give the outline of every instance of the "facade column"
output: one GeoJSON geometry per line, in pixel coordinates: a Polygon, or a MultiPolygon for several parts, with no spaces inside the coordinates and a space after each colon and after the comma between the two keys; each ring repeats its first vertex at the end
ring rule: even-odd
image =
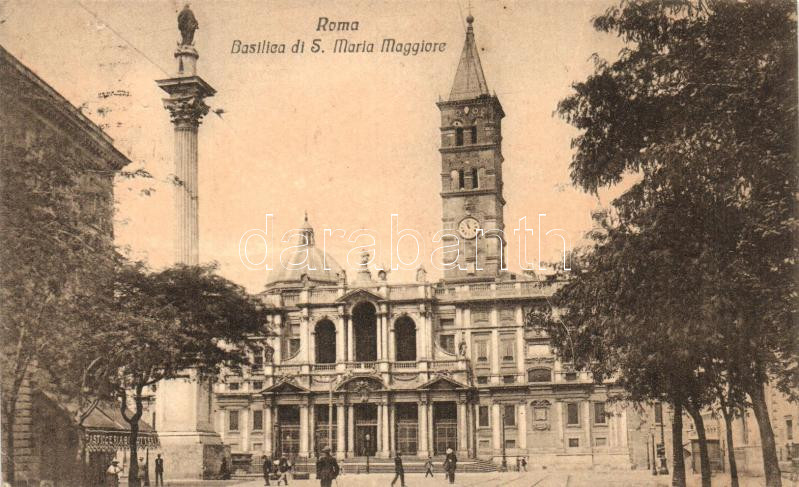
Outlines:
{"type": "Polygon", "coordinates": [[[494,455],[500,455],[502,447],[501,444],[501,436],[502,422],[499,403],[494,402],[491,406],[491,411],[492,447],[494,455]]]}
{"type": "Polygon", "coordinates": [[[516,328],[517,348],[516,358],[517,362],[517,368],[519,376],[519,381],[525,384],[526,380],[525,359],[526,355],[524,335],[524,330],[522,327],[516,328]]]}
{"type": "Polygon", "coordinates": [[[384,326],[385,322],[383,313],[378,313],[376,323],[377,341],[376,339],[377,356],[377,360],[380,361],[387,360],[387,359],[384,347],[383,339],[385,327],[384,326]]]}
{"type": "Polygon", "coordinates": [[[343,402],[339,402],[336,406],[337,421],[336,428],[336,436],[337,434],[336,443],[337,444],[336,451],[336,458],[343,459],[346,455],[346,451],[345,447],[346,439],[345,432],[347,428],[346,413],[343,402]]]}
{"type": "Polygon", "coordinates": [[[347,327],[347,334],[346,338],[347,350],[347,361],[352,362],[354,361],[354,346],[353,327],[352,318],[348,315],[345,319],[347,327]]]}
{"type": "MultiPolygon", "coordinates": [[[[491,368],[491,383],[499,383],[499,355],[502,353],[499,347],[499,333],[496,328],[491,330],[491,350],[490,354],[491,368]]],[[[494,315],[494,311],[492,311],[492,316],[494,315]]]]}
{"type": "Polygon", "coordinates": [[[416,357],[417,361],[425,357],[424,349],[424,345],[423,320],[419,314],[414,317],[415,327],[416,353],[416,357]]]}
{"type": "Polygon", "coordinates": [[[310,343],[308,318],[304,316],[300,320],[300,326],[301,348],[303,352],[303,362],[307,363],[311,363],[310,352],[310,343]]]}
{"type": "Polygon", "coordinates": [[[396,346],[395,327],[393,322],[389,323],[388,319],[386,319],[386,324],[388,331],[387,335],[389,360],[393,361],[396,356],[396,346]]]}
{"type": "Polygon", "coordinates": [[[375,455],[381,457],[383,456],[383,452],[386,440],[384,434],[383,422],[386,415],[385,412],[385,406],[381,401],[377,405],[377,423],[375,443],[375,455]]]}
{"type": "Polygon", "coordinates": [[[336,335],[336,363],[342,362],[346,360],[345,351],[346,350],[345,345],[346,336],[345,335],[345,326],[343,317],[339,317],[336,321],[335,329],[336,335]]]}
{"type": "Polygon", "coordinates": [[[272,408],[270,404],[265,403],[263,409],[263,419],[264,423],[263,427],[264,431],[264,452],[266,456],[271,457],[273,454],[273,446],[272,441],[273,431],[272,408]]]}
{"type": "Polygon", "coordinates": [[[390,454],[395,454],[397,449],[396,426],[397,423],[396,418],[396,404],[390,401],[389,400],[388,407],[389,415],[388,419],[387,428],[388,446],[388,450],[390,454]]]}
{"type": "Polygon", "coordinates": [[[555,424],[557,429],[559,442],[559,446],[563,449],[565,446],[564,438],[565,418],[566,414],[565,410],[566,406],[564,402],[558,400],[555,404],[556,421],[555,424]]]}
{"type": "Polygon", "coordinates": [[[588,451],[592,451],[593,447],[592,431],[591,408],[591,404],[592,404],[590,400],[585,400],[584,403],[584,430],[586,441],[586,445],[583,447],[588,451]]]}
{"type": "Polygon", "coordinates": [[[240,418],[239,422],[240,432],[242,442],[241,447],[242,451],[250,451],[249,444],[250,422],[250,412],[249,408],[244,408],[240,410],[240,418]]]}
{"type": "Polygon", "coordinates": [[[316,364],[316,334],[315,325],[311,326],[309,323],[310,330],[309,331],[309,342],[308,359],[308,363],[312,364],[316,364]]]}
{"type": "Polygon", "coordinates": [[[300,410],[300,438],[299,455],[302,457],[307,457],[309,452],[308,449],[309,421],[309,414],[308,407],[305,403],[299,406],[300,410]]]}
{"type": "Polygon", "coordinates": [[[355,420],[354,415],[354,408],[352,404],[347,405],[348,412],[347,431],[348,438],[347,443],[347,452],[350,457],[354,456],[354,424],[355,420]]]}
{"type": "Polygon", "coordinates": [[[428,445],[428,450],[432,455],[435,451],[435,442],[434,435],[435,425],[433,420],[434,414],[434,402],[430,399],[427,404],[427,421],[428,429],[426,433],[427,437],[428,445]]]}
{"type": "Polygon", "coordinates": [[[468,456],[468,443],[467,410],[466,398],[459,398],[458,403],[457,415],[458,427],[458,448],[459,454],[463,457],[468,456]]]}
{"type": "Polygon", "coordinates": [[[315,409],[315,405],[309,405],[308,410],[309,421],[308,422],[309,426],[308,431],[309,454],[316,452],[316,447],[315,442],[316,436],[317,422],[315,409]]]}
{"type": "Polygon", "coordinates": [[[526,450],[527,446],[527,405],[526,401],[522,400],[519,404],[519,409],[517,430],[518,434],[517,443],[519,449],[526,450]]]}
{"type": "Polygon", "coordinates": [[[421,455],[425,455],[429,454],[428,440],[428,402],[423,398],[418,404],[418,413],[417,411],[419,425],[418,426],[417,438],[418,442],[418,453],[421,455]]]}

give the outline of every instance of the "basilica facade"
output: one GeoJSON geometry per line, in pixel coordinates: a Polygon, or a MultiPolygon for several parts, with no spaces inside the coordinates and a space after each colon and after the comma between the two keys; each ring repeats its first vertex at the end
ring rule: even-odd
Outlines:
{"type": "Polygon", "coordinates": [[[389,284],[383,271],[373,274],[365,263],[351,277],[316,245],[314,231],[306,216],[295,261],[308,265],[276,271],[261,296],[270,310],[269,324],[249,367],[228,373],[213,388],[214,427],[232,451],[271,456],[282,454],[312,458],[326,445],[341,459],[369,456],[389,457],[398,452],[408,456],[441,455],[451,447],[461,459],[482,459],[498,463],[524,456],[531,465],[560,464],[613,465],[625,468],[646,463],[648,433],[639,432],[642,419],[631,409],[606,403],[610,385],[595,385],[586,373],[575,371],[556,359],[546,335],[534,318],[561,283],[560,275],[513,274],[501,269],[506,245],[487,230],[504,230],[501,144],[503,109],[498,98],[489,92],[473,34],[473,18],[469,17],[465,43],[448,100],[437,103],[441,114],[441,194],[443,202],[442,228],[450,232],[443,241],[460,246],[458,265],[445,271],[443,280],[431,282],[420,268],[414,283],[389,284]]]}

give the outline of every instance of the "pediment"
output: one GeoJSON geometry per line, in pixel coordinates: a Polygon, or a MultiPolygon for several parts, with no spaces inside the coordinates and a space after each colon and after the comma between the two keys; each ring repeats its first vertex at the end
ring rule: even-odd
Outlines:
{"type": "Polygon", "coordinates": [[[295,393],[306,392],[308,390],[288,380],[284,380],[264,390],[263,393],[295,393]]]}
{"type": "Polygon", "coordinates": [[[439,376],[432,379],[420,387],[421,389],[434,390],[450,390],[467,389],[466,385],[463,384],[451,378],[444,376],[439,376]]]}
{"type": "Polygon", "coordinates": [[[367,289],[360,288],[349,291],[336,300],[339,302],[353,302],[366,300],[367,301],[376,302],[383,301],[385,297],[377,293],[367,289]]]}

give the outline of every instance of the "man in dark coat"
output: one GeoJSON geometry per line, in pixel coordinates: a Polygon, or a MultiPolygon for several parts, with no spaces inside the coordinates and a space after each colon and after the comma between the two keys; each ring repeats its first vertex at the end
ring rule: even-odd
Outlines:
{"type": "Polygon", "coordinates": [[[401,487],[405,487],[404,478],[404,470],[402,460],[399,452],[397,452],[395,456],[395,476],[391,483],[392,487],[394,486],[397,480],[400,480],[401,487]]]}
{"type": "Polygon", "coordinates": [[[157,457],[155,461],[155,483],[156,487],[160,486],[163,487],[164,485],[163,477],[164,469],[163,459],[160,454],[157,454],[157,457]]]}
{"type": "Polygon", "coordinates": [[[288,485],[288,472],[290,468],[289,462],[287,457],[285,453],[281,457],[278,464],[278,469],[279,475],[277,485],[280,485],[281,479],[284,483],[284,485],[288,485]]]}
{"type": "Polygon", "coordinates": [[[455,474],[457,463],[457,458],[454,451],[448,447],[444,463],[444,469],[447,475],[450,484],[454,483],[455,478],[455,474]]]}
{"type": "Polygon", "coordinates": [[[338,463],[331,455],[331,449],[328,447],[324,447],[322,451],[323,453],[321,457],[317,460],[316,469],[316,475],[320,482],[321,487],[331,487],[333,480],[339,475],[340,471],[338,463]]]}
{"type": "Polygon", "coordinates": [[[267,456],[263,456],[263,475],[265,483],[264,486],[270,486],[270,476],[272,472],[272,463],[271,459],[267,456]]]}

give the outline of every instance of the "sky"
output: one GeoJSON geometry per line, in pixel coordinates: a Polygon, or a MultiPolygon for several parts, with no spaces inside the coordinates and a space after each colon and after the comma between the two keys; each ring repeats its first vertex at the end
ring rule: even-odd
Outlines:
{"type": "MultiPolygon", "coordinates": [[[[613,0],[435,1],[366,1],[272,0],[232,2],[203,0],[190,2],[200,26],[195,35],[199,75],[217,90],[199,132],[199,199],[200,261],[219,263],[221,274],[257,292],[269,281],[268,271],[247,269],[240,260],[240,238],[249,229],[263,229],[269,213],[278,236],[301,224],[306,211],[319,239],[323,228],[372,229],[380,249],[375,265],[388,265],[391,214],[397,214],[400,227],[418,230],[425,241],[424,259],[430,260],[433,234],[441,229],[439,99],[448,97],[464,40],[466,14],[471,11],[477,45],[489,89],[498,96],[506,114],[503,124],[505,223],[510,231],[523,216],[533,225],[543,213],[541,230],[564,229],[575,244],[591,225],[590,212],[598,200],[570,184],[571,139],[578,133],[555,113],[558,101],[571,94],[571,84],[593,73],[593,53],[612,61],[623,45],[617,37],[593,30],[591,19],[613,4],[613,0]],[[377,52],[384,37],[404,42],[445,42],[445,51],[409,56],[392,53],[310,53],[315,37],[330,49],[336,38],[373,42],[377,52]],[[263,41],[286,45],[287,54],[232,54],[234,41],[248,44],[263,41]],[[319,18],[358,23],[357,32],[318,32],[319,18]],[[305,41],[305,53],[292,54],[289,47],[298,40],[305,41]]],[[[133,161],[128,169],[145,168],[154,178],[116,181],[115,238],[134,258],[146,260],[154,269],[169,265],[173,256],[173,131],[155,80],[174,76],[177,68],[173,54],[180,37],[175,19],[183,1],[100,2],[81,0],[0,0],[0,44],[108,132],[117,147],[133,161]]],[[[347,252],[358,244],[334,238],[325,245],[330,255],[347,269],[347,252]]],[[[558,259],[560,240],[544,237],[540,249],[543,260],[558,259]]],[[[390,272],[392,282],[413,279],[411,269],[390,272]]],[[[509,242],[509,267],[515,271],[518,244],[509,242]]],[[[255,241],[248,249],[252,261],[259,261],[263,250],[255,241]]],[[[599,192],[605,206],[621,189],[599,192]]],[[[402,245],[403,259],[411,260],[414,250],[402,245]]],[[[432,278],[440,276],[427,261],[425,265],[432,278]]],[[[537,254],[536,242],[528,245],[528,256],[537,254]]]]}

